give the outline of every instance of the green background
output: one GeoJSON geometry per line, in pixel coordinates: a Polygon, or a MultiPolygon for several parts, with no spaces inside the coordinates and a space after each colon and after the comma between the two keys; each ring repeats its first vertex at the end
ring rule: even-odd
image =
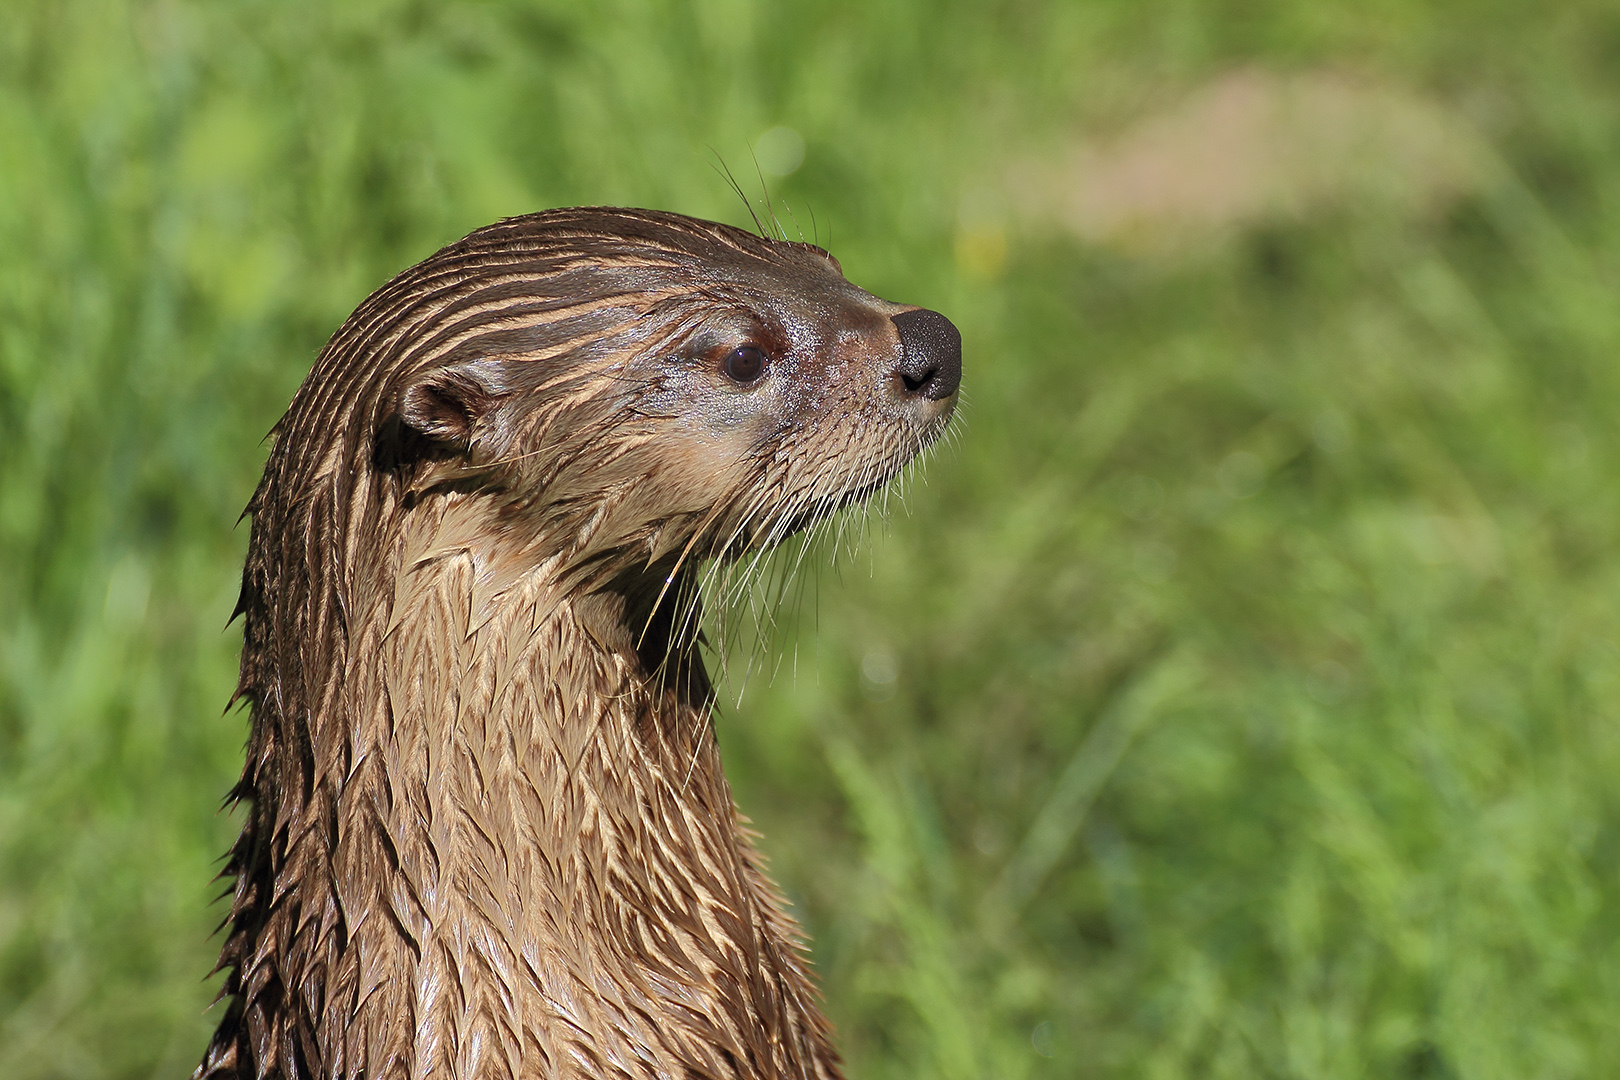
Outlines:
{"type": "Polygon", "coordinates": [[[851,1073],[858,1077],[1595,1077],[1620,1073],[1620,473],[1620,11],[1611,3],[1103,0],[1087,3],[625,3],[9,0],[0,11],[0,1077],[184,1076],[208,1036],[218,864],[235,824],[217,809],[238,768],[246,718],[226,713],[241,629],[227,628],[247,528],[234,525],[263,461],[263,440],[326,337],[371,288],[488,220],[561,204],[627,203],[746,223],[717,158],[759,199],[751,148],[774,126],[802,137],[802,165],[760,151],[772,194],[872,292],[944,310],[964,332],[966,376],[956,436],[855,554],[826,555],[739,706],[740,669],[763,654],[739,644],[719,724],[731,778],[807,928],[851,1073]]]}

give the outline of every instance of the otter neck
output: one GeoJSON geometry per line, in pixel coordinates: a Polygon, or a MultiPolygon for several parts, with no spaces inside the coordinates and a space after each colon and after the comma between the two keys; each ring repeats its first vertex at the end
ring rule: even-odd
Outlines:
{"type": "Polygon", "coordinates": [[[566,590],[545,566],[504,572],[502,553],[444,542],[439,534],[425,552],[408,538],[371,592],[372,616],[355,620],[341,707],[350,762],[346,777],[330,777],[335,840],[329,856],[332,887],[345,922],[330,949],[322,1015],[306,1019],[351,1074],[454,1077],[589,1076],[832,1077],[838,1066],[791,924],[741,827],[709,724],[709,683],[693,650],[675,650],[651,671],[648,644],[632,635],[648,620],[646,591],[566,590]]]}

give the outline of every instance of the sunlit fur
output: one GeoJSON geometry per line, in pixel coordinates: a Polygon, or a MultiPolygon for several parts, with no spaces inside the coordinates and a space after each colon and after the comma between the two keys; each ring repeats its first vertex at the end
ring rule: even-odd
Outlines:
{"type": "Polygon", "coordinates": [[[369,298],[331,339],[281,422],[257,493],[239,610],[246,622],[238,696],[252,706],[246,768],[234,794],[247,816],[227,869],[236,882],[223,954],[225,1014],[197,1077],[836,1077],[839,1067],[796,934],[735,810],[708,720],[713,691],[698,651],[696,598],[706,568],[747,565],[761,551],[884,485],[943,430],[956,400],[919,401],[897,392],[895,306],[853,288],[826,252],[664,213],[598,209],[547,212],[486,227],[402,274],[369,298]],[[717,359],[745,341],[766,352],[767,374],[747,387],[728,381],[717,359]]]}

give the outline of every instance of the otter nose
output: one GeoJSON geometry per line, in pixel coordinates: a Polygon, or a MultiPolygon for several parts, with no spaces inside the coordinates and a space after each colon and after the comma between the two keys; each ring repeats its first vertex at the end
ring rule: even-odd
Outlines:
{"type": "Polygon", "coordinates": [[[945,315],[926,309],[918,309],[891,316],[902,342],[903,355],[896,369],[908,394],[917,394],[928,400],[941,400],[954,394],[959,387],[961,374],[961,338],[958,330],[945,315]]]}

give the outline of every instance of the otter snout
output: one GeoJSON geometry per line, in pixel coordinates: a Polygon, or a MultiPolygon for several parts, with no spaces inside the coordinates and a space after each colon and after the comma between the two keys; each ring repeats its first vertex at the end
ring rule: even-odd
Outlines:
{"type": "Polygon", "coordinates": [[[961,339],[959,331],[947,317],[930,309],[916,309],[891,316],[902,342],[902,357],[896,369],[906,392],[932,401],[942,400],[956,393],[960,384],[962,364],[961,339]]]}

